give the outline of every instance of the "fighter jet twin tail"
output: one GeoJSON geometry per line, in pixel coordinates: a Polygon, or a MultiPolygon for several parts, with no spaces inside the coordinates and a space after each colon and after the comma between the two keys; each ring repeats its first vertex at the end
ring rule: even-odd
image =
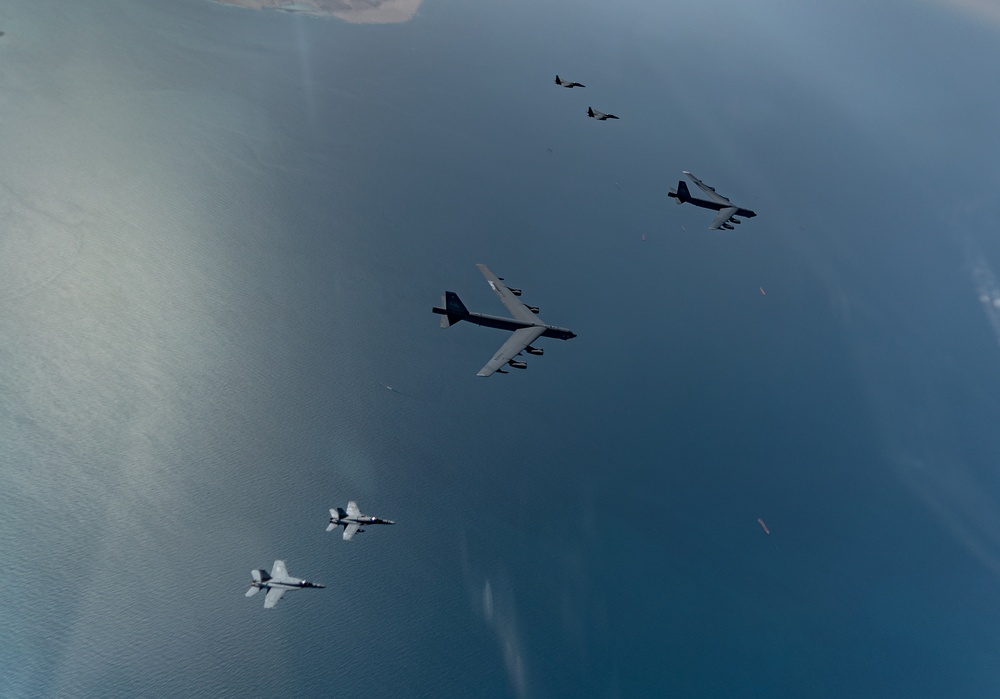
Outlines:
{"type": "MultiPolygon", "coordinates": [[[[266,590],[264,608],[269,609],[274,607],[286,591],[313,588],[324,589],[324,585],[310,582],[289,575],[284,560],[275,560],[270,573],[265,569],[251,570],[252,581],[250,589],[246,593],[246,597],[252,597],[262,590],[266,590]]],[[[344,526],[343,540],[350,540],[356,532],[365,532],[361,527],[376,524],[395,524],[393,521],[362,514],[355,501],[349,501],[346,511],[340,508],[330,510],[330,522],[325,531],[331,531],[338,526],[344,526]]]]}

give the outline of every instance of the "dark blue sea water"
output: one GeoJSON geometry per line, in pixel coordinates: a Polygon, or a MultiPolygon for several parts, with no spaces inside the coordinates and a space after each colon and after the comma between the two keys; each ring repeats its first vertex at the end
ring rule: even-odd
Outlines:
{"type": "Polygon", "coordinates": [[[996,19],[942,3],[846,3],[830,10],[774,0],[749,8],[722,3],[472,3],[426,0],[411,23],[377,26],[187,0],[12,1],[0,15],[0,537],[6,603],[0,619],[0,697],[420,696],[995,697],[1000,686],[1000,282],[996,94],[983,88],[981,68],[996,63],[996,19]],[[486,262],[554,322],[580,334],[573,342],[546,341],[527,371],[483,380],[474,375],[504,339],[501,333],[464,325],[441,331],[429,309],[451,288],[475,311],[502,312],[474,263],[486,262]],[[665,198],[685,168],[760,214],[731,233],[707,232],[710,214],[665,198]],[[327,589],[290,593],[273,612],[244,597],[251,571],[276,560],[327,589]],[[399,523],[346,541],[324,531],[328,509],[349,501],[399,523]],[[608,124],[585,119],[587,105],[622,117],[608,124]],[[555,88],[554,73],[587,83],[585,91],[555,88]]]}

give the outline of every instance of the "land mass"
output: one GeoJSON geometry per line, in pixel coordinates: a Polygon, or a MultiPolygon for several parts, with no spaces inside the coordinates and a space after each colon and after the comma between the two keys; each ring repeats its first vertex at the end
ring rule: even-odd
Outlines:
{"type": "Polygon", "coordinates": [[[318,15],[333,16],[351,23],[400,23],[410,20],[415,14],[422,0],[301,0],[294,2],[287,0],[214,0],[221,3],[254,9],[273,9],[282,11],[318,15]]]}

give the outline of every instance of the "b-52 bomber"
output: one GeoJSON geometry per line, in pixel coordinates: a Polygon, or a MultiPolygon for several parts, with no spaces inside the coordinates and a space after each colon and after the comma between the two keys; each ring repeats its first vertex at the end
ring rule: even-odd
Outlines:
{"type": "Polygon", "coordinates": [[[682,180],[679,181],[676,190],[671,189],[667,195],[676,200],[676,204],[691,203],[699,207],[719,211],[709,227],[709,231],[721,229],[734,230],[734,224],[742,223],[735,216],[750,218],[757,216],[754,211],[742,208],[734,204],[727,198],[717,193],[715,189],[703,182],[690,172],[682,171],[690,179],[709,197],[709,200],[696,198],[691,196],[686,183],[682,180]]]}
{"type": "Polygon", "coordinates": [[[513,335],[505,342],[489,362],[478,372],[477,376],[486,377],[496,373],[509,373],[502,367],[507,366],[524,370],[527,366],[525,361],[515,359],[525,351],[533,355],[543,355],[543,349],[532,347],[531,343],[542,337],[550,337],[564,340],[573,339],[577,335],[569,329],[545,324],[537,315],[540,309],[522,303],[517,297],[521,296],[521,290],[505,286],[502,279],[498,277],[484,264],[476,265],[500,300],[510,312],[513,318],[509,318],[469,312],[456,293],[447,290],[442,300],[443,308],[435,307],[432,312],[442,315],[440,326],[446,328],[463,320],[479,325],[513,331],[513,335]]]}
{"type": "Polygon", "coordinates": [[[327,532],[332,531],[338,526],[344,526],[343,538],[346,541],[351,540],[355,533],[366,531],[361,527],[376,524],[393,525],[394,521],[379,518],[362,514],[356,502],[351,500],[347,506],[346,512],[343,508],[330,509],[330,522],[326,529],[327,532]]]}
{"type": "Polygon", "coordinates": [[[260,590],[267,590],[264,602],[264,608],[269,609],[274,607],[286,591],[310,588],[324,589],[324,585],[309,582],[289,575],[283,560],[275,560],[270,576],[267,570],[259,569],[251,571],[252,579],[251,587],[244,596],[249,597],[256,595],[260,590]]]}

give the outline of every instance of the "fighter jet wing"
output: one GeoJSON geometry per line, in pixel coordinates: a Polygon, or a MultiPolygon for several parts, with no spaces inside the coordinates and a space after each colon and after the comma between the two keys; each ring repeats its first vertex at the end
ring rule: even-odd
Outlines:
{"type": "Polygon", "coordinates": [[[348,517],[353,518],[357,518],[361,516],[360,509],[355,501],[349,501],[347,508],[347,513],[348,517]]]}
{"type": "Polygon", "coordinates": [[[346,526],[343,535],[343,540],[347,541],[352,539],[353,535],[360,529],[360,525],[356,523],[351,523],[346,526]]]}
{"type": "Polygon", "coordinates": [[[286,590],[278,588],[269,588],[265,597],[264,608],[270,609],[274,607],[281,598],[286,590]]]}
{"type": "Polygon", "coordinates": [[[476,265],[488,282],[490,286],[515,319],[522,321],[533,323],[538,322],[537,316],[522,303],[485,264],[478,264],[476,265]]]}
{"type": "Polygon", "coordinates": [[[723,224],[727,222],[739,209],[736,207],[728,207],[720,210],[712,222],[709,228],[711,230],[717,230],[721,228],[723,224]]]}
{"type": "Polygon", "coordinates": [[[493,374],[511,359],[515,357],[531,343],[543,334],[545,329],[539,326],[522,328],[514,332],[489,362],[478,372],[478,376],[485,377],[493,374]]]}
{"type": "Polygon", "coordinates": [[[279,581],[288,579],[289,577],[284,560],[276,560],[273,565],[271,573],[271,578],[279,581]]]}
{"type": "Polygon", "coordinates": [[[715,189],[703,182],[692,173],[687,171],[683,171],[685,175],[701,189],[710,199],[719,204],[728,206],[732,206],[732,202],[727,198],[717,193],[715,189]]]}

